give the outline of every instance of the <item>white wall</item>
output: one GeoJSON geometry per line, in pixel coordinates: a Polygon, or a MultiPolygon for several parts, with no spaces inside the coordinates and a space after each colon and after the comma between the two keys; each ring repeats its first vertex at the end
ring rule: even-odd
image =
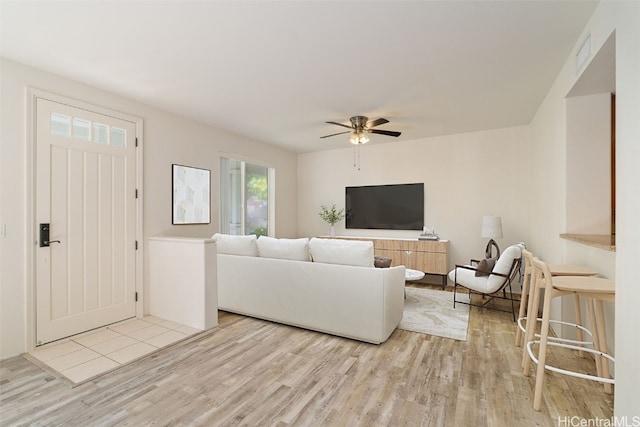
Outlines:
{"type": "Polygon", "coordinates": [[[595,234],[611,234],[611,227],[611,106],[612,102],[610,93],[593,95],[572,97],[566,99],[567,108],[566,171],[567,187],[566,192],[567,206],[566,233],[595,234]]]}
{"type": "MultiPolygon", "coordinates": [[[[640,388],[640,375],[635,361],[640,349],[637,333],[639,318],[640,290],[637,271],[638,258],[637,243],[640,239],[640,194],[637,190],[640,174],[638,163],[640,156],[640,78],[640,48],[640,2],[607,1],[600,3],[537,113],[531,124],[534,169],[532,174],[531,227],[531,249],[543,259],[556,263],[582,263],[597,268],[603,277],[616,280],[616,300],[615,309],[610,304],[606,309],[610,343],[615,339],[616,371],[615,412],[618,417],[640,415],[640,409],[637,404],[637,392],[640,388]],[[576,74],[575,54],[589,31],[595,54],[614,30],[616,33],[616,118],[617,216],[616,220],[617,246],[615,253],[562,240],[558,234],[565,232],[566,192],[566,133],[565,96],[578,78],[576,74]]],[[[562,307],[556,306],[555,315],[571,312],[569,303],[562,307]]]]}
{"type": "MultiPolygon", "coordinates": [[[[482,215],[490,214],[502,216],[504,238],[497,241],[502,249],[515,242],[527,241],[529,218],[526,208],[526,187],[530,166],[528,155],[530,148],[530,137],[528,127],[510,128],[409,141],[368,144],[361,147],[360,170],[353,166],[353,149],[345,136],[345,149],[302,154],[298,155],[298,234],[304,236],[328,235],[329,227],[318,216],[320,205],[336,204],[341,209],[345,205],[345,186],[372,185],[423,182],[425,186],[425,226],[434,228],[440,238],[450,240],[450,268],[457,263],[468,263],[469,259],[483,256],[487,240],[480,237],[482,215]]],[[[418,237],[419,231],[360,230],[346,229],[342,220],[336,227],[336,235],[384,237],[418,237]]]]}
{"type": "Polygon", "coordinates": [[[616,385],[615,416],[634,415],[640,417],[640,408],[638,404],[638,390],[640,390],[640,372],[637,368],[637,358],[640,353],[640,340],[638,340],[638,325],[640,325],[640,286],[638,286],[638,242],[640,242],[640,192],[637,187],[640,180],[640,170],[638,163],[640,154],[640,2],[617,2],[613,4],[601,3],[593,19],[593,24],[605,27],[610,23],[608,17],[611,12],[615,16],[616,38],[616,53],[617,117],[616,132],[617,202],[616,231],[617,241],[615,326],[616,342],[616,385]]]}
{"type": "MultiPolygon", "coordinates": [[[[27,309],[27,290],[34,285],[29,282],[26,255],[31,246],[26,240],[28,223],[27,218],[27,144],[26,86],[32,87],[140,117],[144,120],[144,184],[143,191],[145,248],[147,237],[155,235],[209,236],[218,230],[218,214],[219,152],[237,155],[276,168],[276,235],[293,237],[296,233],[296,155],[256,141],[248,140],[137,102],[2,58],[1,65],[2,108],[1,115],[0,224],[6,224],[6,238],[0,237],[0,359],[22,353],[28,349],[27,330],[30,315],[27,309]],[[211,225],[171,226],[171,163],[178,163],[212,170],[212,221],[211,225]]],[[[148,291],[148,263],[145,255],[144,269],[145,275],[144,289],[148,291]]]]}

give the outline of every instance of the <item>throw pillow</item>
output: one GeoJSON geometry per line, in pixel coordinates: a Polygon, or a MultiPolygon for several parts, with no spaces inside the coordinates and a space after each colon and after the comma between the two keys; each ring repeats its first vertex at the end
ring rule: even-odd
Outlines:
{"type": "Polygon", "coordinates": [[[309,248],[309,239],[307,238],[292,239],[280,238],[274,238],[266,236],[260,236],[257,240],[258,253],[260,257],[304,261],[310,261],[309,248]]]}
{"type": "Polygon", "coordinates": [[[488,258],[490,259],[485,259],[481,260],[476,268],[475,276],[477,277],[484,276],[489,276],[492,271],[496,262],[496,258],[488,258]]]}
{"type": "Polygon", "coordinates": [[[377,268],[389,268],[391,264],[392,260],[393,259],[385,257],[379,256],[375,256],[374,259],[374,266],[377,268]]]}
{"type": "Polygon", "coordinates": [[[254,256],[258,255],[256,240],[256,235],[231,235],[216,233],[211,237],[216,240],[217,253],[235,255],[254,256]]]}
{"type": "Polygon", "coordinates": [[[309,243],[311,255],[314,262],[367,267],[374,267],[374,253],[372,241],[365,241],[334,239],[326,239],[312,238],[309,243]]]}

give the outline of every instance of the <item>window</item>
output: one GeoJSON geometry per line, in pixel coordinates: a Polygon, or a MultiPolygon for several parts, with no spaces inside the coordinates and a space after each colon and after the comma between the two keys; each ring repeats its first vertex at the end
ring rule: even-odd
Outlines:
{"type": "Polygon", "coordinates": [[[76,117],[72,117],[52,111],[50,123],[50,134],[70,138],[82,141],[92,141],[97,144],[110,145],[113,147],[126,148],[126,129],[110,126],[76,117]]]}
{"type": "Polygon", "coordinates": [[[239,235],[255,234],[259,236],[273,234],[272,217],[271,213],[273,205],[273,185],[275,173],[273,169],[265,166],[248,163],[244,161],[221,157],[220,180],[220,233],[239,235]]]}

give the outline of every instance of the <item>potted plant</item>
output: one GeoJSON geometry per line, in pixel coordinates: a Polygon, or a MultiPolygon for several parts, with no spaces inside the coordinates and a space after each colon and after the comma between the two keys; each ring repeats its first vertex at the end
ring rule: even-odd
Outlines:
{"type": "Polygon", "coordinates": [[[321,210],[319,213],[320,218],[329,224],[330,224],[330,235],[333,236],[335,235],[334,225],[338,222],[344,218],[344,209],[337,210],[335,203],[329,208],[321,204],[321,210]]]}

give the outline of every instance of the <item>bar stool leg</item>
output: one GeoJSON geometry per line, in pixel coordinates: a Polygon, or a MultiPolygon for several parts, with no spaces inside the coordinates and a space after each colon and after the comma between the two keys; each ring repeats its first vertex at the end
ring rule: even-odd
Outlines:
{"type": "MultiPolygon", "coordinates": [[[[594,299],[595,305],[596,325],[598,345],[598,350],[603,353],[608,353],[606,341],[606,336],[604,315],[603,302],[599,299],[594,299]]],[[[602,371],[602,377],[606,378],[610,378],[609,365],[609,361],[605,358],[601,356],[595,356],[601,359],[602,371]]],[[[604,388],[605,392],[610,394],[613,392],[612,385],[608,383],[604,383],[604,388]]]]}
{"type": "MultiPolygon", "coordinates": [[[[525,271],[525,275],[524,275],[521,293],[521,297],[519,310],[518,319],[525,317],[527,314],[527,308],[529,289],[530,288],[531,274],[525,271]]],[[[516,335],[515,342],[516,346],[520,346],[522,342],[523,337],[522,332],[519,326],[517,325],[516,335]]],[[[529,320],[527,318],[527,323],[529,320]]],[[[526,327],[527,326],[525,322],[526,327]]]]}
{"type": "Polygon", "coordinates": [[[551,311],[551,301],[555,293],[553,287],[549,287],[545,292],[540,342],[538,353],[538,362],[536,374],[533,407],[535,411],[539,411],[541,404],[545,370],[547,345],[551,311]]]}
{"type": "MultiPolygon", "coordinates": [[[[595,308],[593,298],[587,296],[587,305],[590,327],[592,332],[593,346],[595,350],[600,350],[599,346],[598,331],[596,326],[597,324],[595,312],[595,308]]],[[[602,376],[602,363],[605,362],[605,359],[599,356],[595,356],[596,368],[598,376],[602,376]]]]}
{"type": "MultiPolygon", "coordinates": [[[[574,305],[575,323],[578,325],[583,326],[582,319],[581,307],[580,302],[580,297],[578,294],[574,294],[574,305]]],[[[576,328],[577,338],[580,341],[584,341],[583,331],[580,328],[576,328]]],[[[580,350],[578,352],[579,357],[584,358],[585,354],[584,351],[580,350]]]]}
{"type": "Polygon", "coordinates": [[[529,298],[527,317],[526,330],[523,348],[522,358],[523,376],[529,376],[530,372],[530,364],[531,360],[528,354],[526,346],[528,342],[533,341],[537,324],[537,316],[540,299],[541,289],[543,288],[541,285],[543,281],[536,272],[536,276],[532,276],[531,283],[531,292],[533,292],[533,296],[529,298]]]}

